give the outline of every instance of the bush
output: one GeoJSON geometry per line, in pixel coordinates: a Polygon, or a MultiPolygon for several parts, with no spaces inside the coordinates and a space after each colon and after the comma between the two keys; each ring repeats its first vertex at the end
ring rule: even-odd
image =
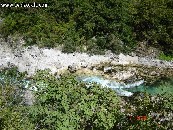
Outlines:
{"type": "Polygon", "coordinates": [[[19,91],[17,86],[7,85],[3,85],[3,87],[0,83],[0,129],[3,130],[26,130],[26,128],[29,129],[34,129],[34,125],[30,122],[27,114],[28,114],[26,110],[27,110],[25,106],[23,105],[22,104],[22,100],[23,100],[21,96],[18,91],[19,91]]]}
{"type": "Polygon", "coordinates": [[[172,119],[171,118],[173,118],[171,114],[173,113],[173,102],[172,104],[173,99],[171,94],[165,94],[154,96],[150,95],[146,93],[139,93],[134,95],[132,95],[134,96],[125,101],[127,102],[125,106],[124,107],[125,111],[124,113],[125,115],[121,117],[119,124],[115,127],[115,129],[120,130],[137,130],[135,129],[142,130],[148,130],[148,129],[152,130],[156,130],[156,129],[160,130],[171,129],[173,125],[172,123],[172,119]],[[146,117],[146,119],[144,119],[144,120],[137,118],[141,116],[146,117]],[[170,118],[169,120],[166,119],[170,118]],[[155,114],[155,116],[152,115],[155,114]]]}
{"type": "Polygon", "coordinates": [[[89,87],[88,88],[86,84],[76,81],[73,76],[65,75],[58,80],[57,81],[54,77],[43,72],[39,72],[34,79],[34,80],[43,82],[49,85],[48,87],[42,90],[37,93],[37,102],[30,111],[31,115],[31,120],[36,124],[40,124],[36,127],[39,129],[64,129],[62,130],[69,129],[101,129],[105,130],[111,129],[118,120],[119,110],[119,99],[115,93],[115,92],[109,89],[104,89],[99,86],[95,84],[89,87]]]}
{"type": "Polygon", "coordinates": [[[23,97],[22,95],[24,90],[22,88],[20,84],[15,81],[20,80],[24,77],[25,74],[23,73],[19,73],[16,68],[13,68],[9,69],[5,69],[0,71],[0,129],[3,130],[26,130],[26,128],[29,129],[35,129],[29,120],[28,115],[27,117],[28,113],[26,110],[26,107],[24,106],[23,97]]]}
{"type": "Polygon", "coordinates": [[[168,56],[163,53],[163,52],[159,55],[159,59],[162,60],[171,61],[173,58],[173,57],[168,55],[168,56]]]}

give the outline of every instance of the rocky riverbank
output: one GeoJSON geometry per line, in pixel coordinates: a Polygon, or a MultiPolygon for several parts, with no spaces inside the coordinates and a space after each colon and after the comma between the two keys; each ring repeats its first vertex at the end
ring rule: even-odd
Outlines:
{"type": "MultiPolygon", "coordinates": [[[[162,61],[157,59],[143,57],[131,56],[122,54],[116,55],[108,51],[103,55],[91,55],[84,53],[63,53],[58,49],[39,48],[36,46],[32,46],[26,47],[16,46],[15,48],[11,47],[8,43],[1,40],[0,47],[0,68],[10,67],[13,66],[17,66],[20,72],[26,71],[28,74],[28,76],[31,76],[38,70],[50,69],[52,73],[58,75],[62,73],[67,70],[73,73],[76,72],[79,74],[89,73],[92,74],[97,74],[104,75],[115,80],[126,81],[134,79],[145,79],[147,80],[152,79],[156,79],[161,76],[173,76],[173,62],[162,61]]],[[[23,42],[22,40],[19,42],[23,42]]]]}

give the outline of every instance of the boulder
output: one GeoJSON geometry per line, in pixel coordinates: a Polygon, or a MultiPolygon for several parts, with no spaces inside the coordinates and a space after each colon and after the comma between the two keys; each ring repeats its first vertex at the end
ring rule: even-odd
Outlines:
{"type": "Polygon", "coordinates": [[[107,57],[111,57],[112,59],[114,55],[111,50],[107,50],[105,53],[106,58],[107,57]]]}
{"type": "Polygon", "coordinates": [[[133,75],[134,77],[134,73],[132,73],[129,71],[119,71],[121,72],[117,72],[113,77],[115,79],[122,80],[120,81],[124,80],[123,81],[128,79],[132,77],[133,75]]]}
{"type": "Polygon", "coordinates": [[[74,73],[79,69],[78,65],[74,64],[71,65],[70,66],[69,64],[68,69],[70,73],[74,73]]]}
{"type": "Polygon", "coordinates": [[[80,64],[82,68],[87,68],[88,67],[88,63],[84,62],[81,62],[80,64]]]}
{"type": "Polygon", "coordinates": [[[111,72],[112,68],[113,67],[104,67],[104,70],[103,68],[104,73],[108,73],[111,72]]]}

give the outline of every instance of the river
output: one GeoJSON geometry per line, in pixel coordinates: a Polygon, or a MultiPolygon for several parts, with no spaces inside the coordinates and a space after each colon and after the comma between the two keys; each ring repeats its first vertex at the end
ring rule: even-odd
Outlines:
{"type": "Polygon", "coordinates": [[[80,80],[84,82],[90,83],[94,82],[99,84],[103,87],[107,87],[112,89],[116,91],[118,95],[123,96],[131,96],[136,92],[145,92],[154,95],[161,94],[165,94],[163,93],[169,94],[167,93],[173,94],[173,78],[167,79],[162,79],[152,84],[148,84],[143,80],[136,81],[132,83],[128,83],[128,84],[117,82],[112,80],[104,79],[103,77],[99,76],[83,76],[78,78],[78,80],[80,80]]]}

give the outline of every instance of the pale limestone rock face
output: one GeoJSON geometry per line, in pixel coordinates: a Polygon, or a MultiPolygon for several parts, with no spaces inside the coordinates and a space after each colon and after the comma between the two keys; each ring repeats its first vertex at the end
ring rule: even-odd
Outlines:
{"type": "MultiPolygon", "coordinates": [[[[123,64],[141,64],[153,66],[157,66],[166,67],[170,66],[173,67],[173,63],[171,62],[167,62],[158,60],[152,60],[144,58],[133,57],[128,55],[127,56],[122,54],[116,56],[109,51],[107,55],[94,55],[90,56],[89,54],[83,53],[71,53],[69,54],[63,53],[59,50],[56,49],[39,48],[36,46],[28,47],[26,48],[17,46],[16,48],[11,48],[9,44],[5,42],[0,39],[0,68],[7,67],[9,68],[8,63],[12,64],[18,67],[19,71],[24,72],[22,71],[27,71],[29,76],[33,75],[37,70],[39,70],[50,69],[52,73],[57,73],[61,71],[62,70],[67,70],[69,65],[73,65],[75,66],[72,66],[77,68],[77,70],[83,68],[93,68],[98,64],[108,62],[114,65],[123,64]]],[[[105,72],[111,69],[109,69],[109,68],[105,68],[105,72]]],[[[22,40],[18,41],[22,43],[20,44],[24,44],[22,40]]],[[[92,71],[96,72],[96,69],[92,71]]]]}
{"type": "Polygon", "coordinates": [[[121,53],[119,56],[119,64],[129,64],[129,61],[128,63],[127,59],[125,55],[121,53]]]}
{"type": "Polygon", "coordinates": [[[75,64],[70,65],[68,66],[68,70],[72,73],[76,72],[78,70],[78,66],[75,64]]]}
{"type": "Polygon", "coordinates": [[[128,55],[126,57],[125,55],[121,53],[119,56],[119,64],[138,64],[138,57],[137,56],[133,57],[128,55]]]}

